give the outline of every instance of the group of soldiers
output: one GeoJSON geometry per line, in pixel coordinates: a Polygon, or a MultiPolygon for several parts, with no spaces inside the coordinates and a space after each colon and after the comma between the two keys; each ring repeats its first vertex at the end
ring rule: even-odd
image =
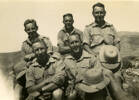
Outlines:
{"type": "Polygon", "coordinates": [[[94,22],[86,26],[84,32],[81,31],[75,28],[73,25],[74,22],[73,15],[69,13],[63,15],[63,20],[64,26],[59,32],[57,37],[58,43],[57,42],[58,50],[54,50],[53,46],[50,39],[37,33],[38,27],[36,21],[33,19],[27,19],[24,23],[25,32],[28,34],[28,39],[23,42],[22,49],[24,53],[24,59],[17,65],[15,69],[18,73],[15,75],[16,79],[15,89],[18,88],[20,92],[20,100],[135,100],[134,96],[131,95],[126,92],[123,87],[123,78],[121,74],[121,70],[123,66],[122,61],[120,55],[120,40],[112,24],[107,23],[104,19],[106,14],[105,7],[102,3],[95,3],[92,8],[93,9],[92,14],[95,20],[94,22]],[[25,66],[19,67],[21,63],[25,63],[25,66]]]}

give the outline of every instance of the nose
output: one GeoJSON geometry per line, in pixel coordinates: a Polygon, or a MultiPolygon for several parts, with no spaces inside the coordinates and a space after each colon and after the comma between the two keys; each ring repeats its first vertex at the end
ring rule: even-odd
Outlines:
{"type": "Polygon", "coordinates": [[[73,46],[76,47],[77,45],[76,41],[75,43],[74,41],[73,46]]]}
{"type": "Polygon", "coordinates": [[[32,33],[34,31],[31,29],[27,32],[32,33]]]}
{"type": "Polygon", "coordinates": [[[41,50],[39,48],[38,53],[41,54],[41,50]]]}
{"type": "Polygon", "coordinates": [[[101,16],[101,12],[98,12],[98,16],[101,16]]]}
{"type": "Polygon", "coordinates": [[[70,24],[72,22],[68,21],[67,20],[67,24],[70,24]]]}

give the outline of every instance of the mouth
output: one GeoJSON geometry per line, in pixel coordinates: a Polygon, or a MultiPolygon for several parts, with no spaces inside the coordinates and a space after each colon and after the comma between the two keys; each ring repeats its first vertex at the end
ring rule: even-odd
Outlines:
{"type": "Polygon", "coordinates": [[[95,18],[98,20],[96,21],[100,21],[104,20],[104,17],[100,16],[99,16],[95,18]]]}
{"type": "Polygon", "coordinates": [[[69,27],[73,26],[70,24],[65,25],[68,27],[69,27]]]}
{"type": "Polygon", "coordinates": [[[74,47],[73,50],[75,52],[79,52],[80,51],[79,47],[74,47]]]}
{"type": "Polygon", "coordinates": [[[38,54],[39,59],[40,58],[44,56],[44,54],[38,54]]]}

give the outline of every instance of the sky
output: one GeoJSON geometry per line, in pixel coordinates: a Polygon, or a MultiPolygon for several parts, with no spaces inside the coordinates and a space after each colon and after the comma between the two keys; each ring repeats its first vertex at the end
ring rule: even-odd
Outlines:
{"type": "Polygon", "coordinates": [[[0,47],[0,52],[10,52],[17,51],[21,49],[22,42],[27,39],[27,35],[24,31],[24,27],[23,25],[25,20],[28,19],[34,19],[36,20],[39,27],[38,33],[43,35],[49,37],[52,42],[52,44],[56,46],[57,44],[57,36],[58,32],[62,27],[63,29],[62,17],[63,19],[63,14],[68,13],[72,13],[74,18],[74,27],[75,27],[83,31],[85,26],[93,22],[94,20],[92,14],[92,5],[100,1],[105,5],[107,13],[106,14],[105,20],[110,23],[114,25],[117,31],[124,31],[139,32],[139,1],[115,0],[78,0],[74,1],[70,0],[40,0],[0,0],[0,47]]]}
{"type": "MultiPolygon", "coordinates": [[[[85,26],[93,22],[94,20],[92,14],[91,15],[92,9],[92,5],[100,1],[105,5],[107,13],[105,18],[107,22],[112,23],[115,27],[117,31],[124,31],[139,32],[139,1],[135,0],[82,0],[62,0],[19,0],[0,0],[0,53],[3,52],[10,52],[17,51],[21,49],[22,42],[26,39],[27,39],[27,35],[24,31],[24,27],[23,25],[25,20],[28,19],[34,19],[36,20],[39,27],[38,33],[39,33],[48,37],[49,37],[53,44],[54,45],[56,46],[57,42],[57,35],[59,30],[63,27],[62,18],[63,14],[68,13],[72,13],[74,18],[74,26],[79,29],[83,31],[85,26]]],[[[6,83],[10,83],[4,78],[0,70],[0,81],[1,79],[0,87],[2,91],[0,91],[0,97],[3,97],[3,100],[16,100],[14,95],[13,90],[8,88],[8,84],[4,84],[6,83]]]]}

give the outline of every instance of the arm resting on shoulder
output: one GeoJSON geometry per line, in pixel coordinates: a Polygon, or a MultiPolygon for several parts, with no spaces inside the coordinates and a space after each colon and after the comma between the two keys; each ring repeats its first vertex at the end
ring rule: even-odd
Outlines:
{"type": "Polygon", "coordinates": [[[70,50],[69,46],[59,46],[59,52],[62,54],[70,53],[71,49],[70,50]]]}

